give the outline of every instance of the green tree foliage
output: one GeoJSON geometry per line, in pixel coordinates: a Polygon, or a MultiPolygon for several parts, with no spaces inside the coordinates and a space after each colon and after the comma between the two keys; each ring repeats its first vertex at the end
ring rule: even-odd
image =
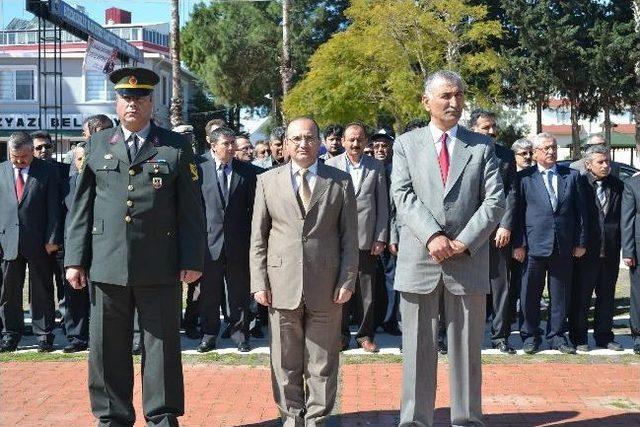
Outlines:
{"type": "Polygon", "coordinates": [[[500,73],[501,59],[490,45],[493,39],[500,37],[502,31],[499,22],[486,19],[487,9],[483,6],[472,6],[461,0],[353,0],[345,13],[351,24],[346,30],[336,34],[316,51],[310,59],[308,72],[294,88],[285,101],[285,111],[290,116],[306,114],[313,115],[322,124],[360,120],[377,124],[379,116],[393,116],[397,128],[408,120],[425,114],[419,103],[424,78],[436,69],[447,68],[457,70],[470,82],[469,92],[478,102],[487,104],[500,95],[500,73]]]}
{"type": "MultiPolygon", "coordinates": [[[[271,105],[265,94],[278,96],[281,92],[279,85],[279,61],[282,47],[281,12],[279,3],[226,2],[209,4],[201,3],[195,6],[190,19],[182,31],[182,54],[186,65],[201,78],[217,102],[230,107],[242,106],[247,107],[271,105]]],[[[292,46],[294,66],[299,76],[303,74],[309,57],[319,45],[325,42],[331,35],[347,25],[343,13],[348,0],[300,0],[295,2],[292,14],[292,46]]]]}

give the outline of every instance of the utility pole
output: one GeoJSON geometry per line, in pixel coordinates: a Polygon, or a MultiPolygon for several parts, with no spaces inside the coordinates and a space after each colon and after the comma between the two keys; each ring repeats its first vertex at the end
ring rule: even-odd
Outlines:
{"type": "Polygon", "coordinates": [[[179,0],[171,0],[171,18],[170,41],[170,50],[172,70],[172,93],[170,111],[170,118],[171,126],[174,127],[183,124],[183,112],[182,79],[180,60],[180,29],[179,6],[179,0]]]}

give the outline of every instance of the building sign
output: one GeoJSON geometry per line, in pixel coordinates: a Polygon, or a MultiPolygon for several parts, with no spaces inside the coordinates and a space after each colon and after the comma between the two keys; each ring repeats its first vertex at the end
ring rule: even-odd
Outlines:
{"type": "Polygon", "coordinates": [[[83,64],[83,68],[86,70],[92,70],[102,72],[106,74],[111,73],[115,67],[115,61],[117,57],[117,51],[114,49],[92,38],[89,38],[88,44],[83,64]]]}
{"type": "MultiPolygon", "coordinates": [[[[42,129],[51,130],[57,128],[62,131],[69,130],[81,130],[84,119],[92,115],[72,114],[63,114],[62,118],[56,117],[45,116],[45,125],[41,128],[38,114],[6,114],[0,113],[0,130],[11,130],[34,131],[42,129]],[[59,120],[61,126],[56,126],[59,120]]],[[[117,115],[107,115],[117,126],[119,122],[117,115]]]]}
{"type": "Polygon", "coordinates": [[[49,0],[45,3],[35,0],[27,0],[26,5],[26,9],[31,12],[48,20],[58,24],[65,30],[85,40],[89,37],[93,38],[115,49],[121,54],[139,63],[144,63],[143,53],[125,40],[119,37],[64,1],[60,0],[49,0]]]}

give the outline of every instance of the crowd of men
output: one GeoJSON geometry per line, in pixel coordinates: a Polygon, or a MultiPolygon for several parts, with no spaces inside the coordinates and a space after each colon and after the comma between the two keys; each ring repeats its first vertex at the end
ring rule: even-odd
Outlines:
{"type": "Polygon", "coordinates": [[[110,76],[118,93],[116,108],[122,124],[116,128],[105,115],[87,118],[82,129],[87,141],[73,148],[70,165],[53,160],[51,136],[45,132],[11,134],[8,143],[9,160],[0,165],[0,240],[3,276],[0,298],[1,352],[16,351],[24,331],[22,294],[28,265],[32,326],[40,352],[53,351],[56,298],[68,342],[65,353],[90,349],[90,388],[95,417],[132,422],[131,392],[127,388],[133,377],[115,381],[124,387],[111,394],[110,364],[129,367],[132,353],[146,355],[145,416],[148,422],[181,413],[182,397],[178,321],[189,338],[200,340],[198,352],[215,350],[218,336],[234,339],[240,352],[251,351],[250,337],[261,337],[269,324],[275,399],[285,420],[322,420],[330,413],[335,399],[337,352],[350,348],[354,325],[356,346],[377,353],[376,330],[403,336],[405,368],[401,425],[424,419],[431,426],[438,350],[453,357],[452,396],[472,394],[467,401],[452,402],[452,419],[480,417],[479,351],[485,320],[490,321],[492,347],[512,355],[512,324],[517,323],[525,353],[536,354],[545,338],[551,348],[569,354],[588,350],[589,315],[595,290],[593,335],[596,346],[618,351],[624,349],[614,338],[615,289],[621,258],[631,271],[631,328],[635,353],[640,354],[640,277],[637,248],[640,234],[640,176],[621,182],[611,161],[610,150],[601,135],[590,138],[582,159],[568,167],[557,165],[558,141],[548,132],[514,142],[510,149],[497,140],[496,114],[485,110],[472,111],[467,128],[460,125],[465,86],[455,73],[437,72],[426,81],[423,103],[432,121],[412,121],[397,139],[388,129],[371,132],[361,122],[327,126],[322,133],[312,118],[301,118],[271,132],[269,141],[252,144],[247,134],[237,134],[219,118],[206,125],[208,150],[201,156],[192,151],[191,126],[181,126],[172,133],[153,124],[150,94],[158,76],[140,69],[120,69],[110,76]],[[179,317],[182,290],[177,280],[187,284],[187,303],[183,316],[179,317]],[[150,398],[154,386],[166,393],[161,403],[150,398]],[[547,305],[546,331],[541,330],[541,306],[547,305]],[[428,400],[425,411],[416,400],[417,394],[428,400]],[[549,303],[542,298],[547,284],[549,303]]]}

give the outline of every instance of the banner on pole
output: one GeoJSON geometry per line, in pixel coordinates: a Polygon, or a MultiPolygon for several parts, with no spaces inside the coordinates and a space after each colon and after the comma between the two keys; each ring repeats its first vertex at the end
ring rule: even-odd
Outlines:
{"type": "Polygon", "coordinates": [[[108,74],[114,70],[115,66],[115,61],[117,57],[117,50],[92,38],[89,38],[83,65],[83,69],[98,71],[108,74]]]}

